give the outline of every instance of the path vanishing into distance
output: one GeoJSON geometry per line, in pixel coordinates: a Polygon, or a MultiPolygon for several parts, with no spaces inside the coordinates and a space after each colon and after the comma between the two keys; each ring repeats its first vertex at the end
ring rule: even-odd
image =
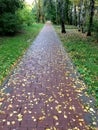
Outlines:
{"type": "Polygon", "coordinates": [[[51,24],[47,23],[37,37],[33,43],[29,48],[9,78],[2,88],[0,104],[0,130],[93,130],[87,126],[86,117],[88,114],[87,110],[84,107],[79,97],[82,96],[82,91],[86,89],[85,85],[79,78],[76,70],[63,47],[60,41],[51,24]]]}

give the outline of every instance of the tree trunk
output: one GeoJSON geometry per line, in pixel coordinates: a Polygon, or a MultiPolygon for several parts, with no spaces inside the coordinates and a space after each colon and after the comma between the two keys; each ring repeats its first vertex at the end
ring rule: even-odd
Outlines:
{"type": "Polygon", "coordinates": [[[65,6],[65,11],[66,9],[65,13],[66,17],[65,21],[69,24],[69,0],[65,0],[67,1],[63,3],[66,3],[64,4],[65,6]]]}
{"type": "Polygon", "coordinates": [[[84,14],[84,1],[82,0],[80,0],[79,7],[79,27],[78,31],[82,30],[83,33],[83,23],[84,19],[83,21],[84,16],[83,18],[84,14]]]}
{"type": "Polygon", "coordinates": [[[81,2],[81,17],[80,15],[81,26],[82,34],[84,32],[84,28],[83,23],[84,25],[83,21],[84,23],[84,1],[83,0],[79,1],[81,2]]]}
{"type": "Polygon", "coordinates": [[[81,11],[80,7],[79,8],[78,20],[78,31],[80,31],[81,23],[80,19],[81,11]]]}
{"type": "Polygon", "coordinates": [[[71,26],[73,24],[73,20],[72,11],[72,7],[70,8],[69,17],[69,22],[71,26]]]}
{"type": "Polygon", "coordinates": [[[88,29],[87,36],[91,36],[92,26],[93,22],[94,10],[94,5],[95,1],[94,0],[90,0],[90,13],[89,24],[88,29]]]}
{"type": "Polygon", "coordinates": [[[59,7],[60,9],[59,8],[60,14],[61,26],[61,31],[62,33],[66,33],[65,26],[65,19],[64,14],[65,16],[64,11],[64,5],[65,5],[63,0],[58,0],[59,7]]]}
{"type": "Polygon", "coordinates": [[[38,0],[38,16],[37,20],[38,18],[38,24],[40,21],[41,13],[41,9],[40,0],[38,0]]]}
{"type": "Polygon", "coordinates": [[[58,4],[57,0],[56,1],[56,24],[60,23],[58,21],[58,4]]]}
{"type": "Polygon", "coordinates": [[[77,14],[76,9],[76,5],[74,5],[74,25],[77,26],[77,14]]]}
{"type": "Polygon", "coordinates": [[[66,33],[65,28],[65,24],[63,20],[61,22],[61,30],[62,28],[61,32],[63,33],[66,33]]]}
{"type": "Polygon", "coordinates": [[[61,18],[61,24],[62,30],[61,31],[62,33],[66,33],[65,28],[65,24],[64,11],[64,2],[62,5],[61,18]]]}
{"type": "Polygon", "coordinates": [[[43,14],[42,17],[42,23],[45,23],[45,18],[43,14]]]}

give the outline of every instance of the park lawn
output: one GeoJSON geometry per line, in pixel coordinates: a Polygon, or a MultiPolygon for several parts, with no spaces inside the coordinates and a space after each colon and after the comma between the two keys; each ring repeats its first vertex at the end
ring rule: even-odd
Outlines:
{"type": "Polygon", "coordinates": [[[26,50],[30,45],[35,38],[38,34],[41,29],[42,29],[43,25],[44,24],[34,24],[30,26],[24,26],[23,30],[19,33],[16,35],[11,37],[5,36],[0,37],[0,87],[4,81],[8,75],[9,75],[11,71],[17,63],[21,57],[25,52],[26,50]]]}
{"type": "Polygon", "coordinates": [[[69,54],[69,55],[72,60],[78,71],[81,75],[81,77],[87,85],[88,87],[88,93],[91,94],[96,97],[96,104],[98,107],[98,44],[95,39],[94,37],[87,37],[86,34],[82,34],[82,33],[77,31],[77,29],[76,29],[72,26],[66,26],[67,30],[66,28],[67,33],[65,34],[61,34],[60,31],[60,26],[55,26],[57,32],[61,39],[66,50],[69,54]]]}

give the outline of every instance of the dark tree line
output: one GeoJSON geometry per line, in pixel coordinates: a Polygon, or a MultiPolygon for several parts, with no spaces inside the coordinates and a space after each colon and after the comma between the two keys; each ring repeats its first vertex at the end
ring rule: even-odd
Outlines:
{"type": "Polygon", "coordinates": [[[85,27],[88,29],[86,29],[87,33],[87,36],[91,36],[91,33],[93,25],[93,21],[95,5],[95,1],[98,1],[96,0],[36,0],[34,1],[39,1],[43,3],[41,7],[42,8],[45,10],[43,12],[44,16],[44,20],[50,20],[54,23],[57,24],[61,24],[61,31],[62,33],[66,33],[66,31],[65,24],[69,24],[73,25],[78,26],[78,30],[84,32],[85,32],[85,27]],[[86,24],[88,24],[87,27],[86,26],[86,24]]]}
{"type": "Polygon", "coordinates": [[[4,34],[2,35],[9,34],[15,34],[13,33],[17,32],[18,29],[20,25],[19,22],[19,18],[16,12],[19,8],[23,8],[23,0],[0,0],[0,34],[4,34]]]}
{"type": "MultiPolygon", "coordinates": [[[[32,9],[32,13],[26,9],[24,9],[21,13],[21,9],[25,8],[24,7],[24,1],[26,0],[0,0],[0,34],[4,34],[2,35],[9,34],[13,34],[18,31],[22,22],[26,23],[29,25],[33,22],[31,17],[33,17],[36,19],[36,22],[43,22],[43,24],[46,20],[50,20],[55,24],[61,24],[61,31],[62,33],[66,33],[66,28],[65,24],[68,24],[77,26],[79,31],[85,32],[86,29],[87,33],[87,36],[91,36],[91,33],[94,28],[98,34],[98,26],[95,27],[95,25],[98,25],[97,22],[98,24],[98,16],[97,14],[96,16],[96,20],[95,17],[94,13],[95,11],[95,2],[98,2],[98,0],[34,0],[34,4],[32,9]],[[95,23],[94,24],[94,19],[95,19],[95,23]],[[26,17],[25,15],[26,13],[26,17]],[[33,13],[33,16],[32,15],[33,13]]],[[[98,14],[98,12],[96,13],[98,14]]]]}

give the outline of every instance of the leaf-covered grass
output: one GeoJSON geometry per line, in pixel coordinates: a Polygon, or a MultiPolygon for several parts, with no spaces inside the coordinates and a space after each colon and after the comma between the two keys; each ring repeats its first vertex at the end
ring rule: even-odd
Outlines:
{"type": "Polygon", "coordinates": [[[18,59],[19,60],[26,50],[30,45],[35,38],[36,37],[43,26],[42,24],[34,24],[31,26],[25,26],[22,31],[22,32],[16,35],[17,36],[9,37],[0,37],[0,86],[6,77],[7,76],[9,75],[12,69],[17,63],[18,59]]]}
{"type": "Polygon", "coordinates": [[[74,29],[70,27],[67,27],[67,33],[65,34],[61,34],[60,31],[60,26],[59,28],[57,25],[56,30],[59,35],[61,39],[64,44],[64,46],[69,54],[75,65],[80,73],[83,80],[84,80],[88,87],[88,93],[91,94],[95,96],[97,101],[97,106],[98,104],[98,44],[94,38],[95,37],[86,37],[86,34],[82,34],[82,33],[77,31],[77,29],[74,29]]]}

